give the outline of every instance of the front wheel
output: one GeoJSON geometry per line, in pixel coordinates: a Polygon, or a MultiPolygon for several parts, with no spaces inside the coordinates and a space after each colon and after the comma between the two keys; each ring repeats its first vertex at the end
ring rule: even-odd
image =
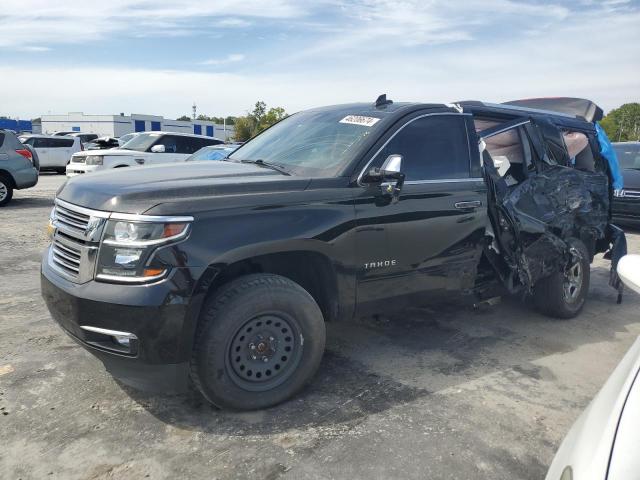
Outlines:
{"type": "Polygon", "coordinates": [[[191,374],[193,381],[207,400],[218,407],[247,410],[270,407],[289,398],[299,391],[314,375],[320,363],[325,345],[325,325],[321,311],[312,296],[298,284],[284,277],[271,274],[253,274],[238,278],[226,285],[205,304],[199,323],[191,363],[191,374]]]}
{"type": "Polygon", "coordinates": [[[534,291],[534,302],[538,310],[547,315],[553,317],[567,319],[577,316],[584,306],[589,289],[590,281],[590,257],[587,249],[583,242],[577,239],[568,239],[571,253],[571,258],[564,270],[541,280],[536,285],[534,291]]]}

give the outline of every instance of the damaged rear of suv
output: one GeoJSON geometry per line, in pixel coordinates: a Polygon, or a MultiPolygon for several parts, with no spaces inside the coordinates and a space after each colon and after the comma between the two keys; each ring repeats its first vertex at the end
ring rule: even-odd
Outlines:
{"type": "Polygon", "coordinates": [[[610,223],[615,169],[601,152],[596,123],[602,116],[602,110],[589,100],[559,98],[515,101],[502,105],[482,104],[478,102],[462,102],[463,108],[472,114],[478,135],[485,180],[488,188],[488,216],[490,223],[486,231],[492,240],[483,254],[510,293],[524,293],[532,296],[537,308],[545,314],[562,318],[571,318],[579,312],[584,304],[589,288],[590,275],[589,268],[595,254],[608,251],[613,260],[611,284],[621,292],[622,286],[615,273],[616,262],[626,251],[626,242],[623,231],[610,223]],[[552,115],[536,108],[548,108],[556,110],[552,115]]]}
{"type": "MultiPolygon", "coordinates": [[[[59,190],[51,217],[52,242],[42,261],[42,294],[53,317],[67,333],[102,360],[109,371],[124,382],[144,389],[183,391],[190,379],[212,404],[248,410],[274,405],[294,395],[310,380],[320,364],[325,344],[325,322],[466,297],[474,303],[507,292],[534,299],[540,311],[565,319],[579,314],[588,294],[591,262],[595,254],[609,251],[613,268],[626,249],[624,234],[609,222],[616,167],[601,151],[597,122],[603,112],[589,100],[561,99],[493,104],[467,101],[455,104],[395,103],[382,95],[373,103],[357,103],[317,108],[293,114],[260,134],[220,161],[158,166],[72,178],[59,190]]],[[[618,287],[614,268],[611,283],[618,287]]]]}

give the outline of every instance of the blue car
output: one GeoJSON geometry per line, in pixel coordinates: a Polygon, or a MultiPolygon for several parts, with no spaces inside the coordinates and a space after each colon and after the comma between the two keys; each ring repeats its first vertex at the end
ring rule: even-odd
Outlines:
{"type": "Polygon", "coordinates": [[[206,146],[200,149],[187,158],[186,161],[218,160],[221,160],[226,158],[240,146],[239,144],[222,144],[216,145],[206,146]]]}

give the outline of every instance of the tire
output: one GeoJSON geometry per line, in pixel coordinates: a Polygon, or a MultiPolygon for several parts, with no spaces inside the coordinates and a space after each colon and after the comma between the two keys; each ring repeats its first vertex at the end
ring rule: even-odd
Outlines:
{"type": "Polygon", "coordinates": [[[578,315],[584,306],[589,289],[590,281],[590,255],[584,243],[578,239],[572,238],[568,242],[572,248],[573,256],[569,266],[562,272],[558,272],[538,282],[534,290],[534,302],[538,310],[547,316],[564,319],[569,319],[578,315]]]}
{"type": "Polygon", "coordinates": [[[313,297],[299,285],[284,277],[272,274],[251,274],[237,279],[222,287],[220,291],[206,302],[199,320],[191,362],[191,376],[194,383],[208,401],[218,407],[240,410],[251,410],[269,407],[285,401],[301,390],[310,380],[318,369],[324,350],[326,333],[323,315],[313,297]]]}
{"type": "Polygon", "coordinates": [[[12,198],[13,194],[13,184],[8,178],[4,176],[0,176],[0,207],[3,207],[9,204],[12,198]]]}

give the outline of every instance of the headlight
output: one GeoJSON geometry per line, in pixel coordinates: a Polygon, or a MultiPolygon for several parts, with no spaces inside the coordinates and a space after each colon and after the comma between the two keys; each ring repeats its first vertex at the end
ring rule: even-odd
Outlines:
{"type": "Polygon", "coordinates": [[[49,217],[48,225],[47,226],[47,233],[50,239],[52,239],[55,231],[55,206],[51,211],[49,217]]]}
{"type": "Polygon", "coordinates": [[[145,222],[111,219],[106,224],[105,231],[99,254],[96,276],[97,280],[133,282],[146,282],[156,280],[163,277],[167,273],[169,266],[161,264],[153,259],[153,254],[158,247],[177,242],[185,238],[189,230],[189,221],[145,222]]]}
{"type": "Polygon", "coordinates": [[[88,165],[103,165],[104,156],[100,155],[87,155],[85,160],[85,164],[88,165]]]}

